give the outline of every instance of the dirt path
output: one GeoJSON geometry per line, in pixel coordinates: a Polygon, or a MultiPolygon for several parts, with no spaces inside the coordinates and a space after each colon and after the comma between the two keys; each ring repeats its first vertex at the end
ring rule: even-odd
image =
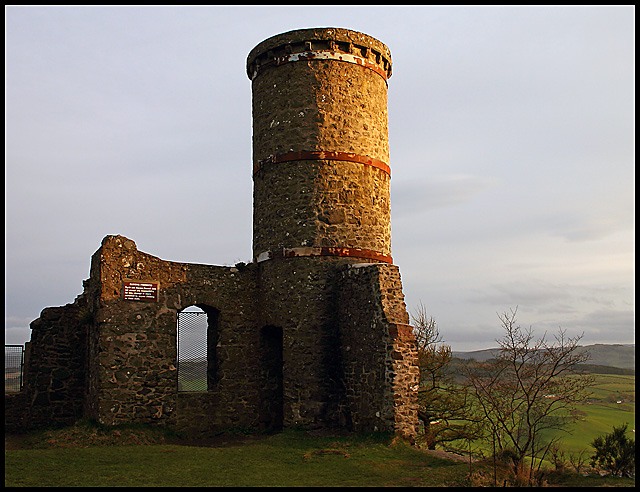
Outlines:
{"type": "Polygon", "coordinates": [[[478,461],[475,458],[447,452],[442,450],[426,450],[426,449],[421,451],[440,458],[449,459],[456,461],[465,462],[469,463],[470,459],[472,463],[478,461]]]}

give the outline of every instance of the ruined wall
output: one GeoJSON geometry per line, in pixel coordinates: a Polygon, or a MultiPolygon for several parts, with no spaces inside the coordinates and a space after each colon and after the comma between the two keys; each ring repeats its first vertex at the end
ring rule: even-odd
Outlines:
{"type": "Polygon", "coordinates": [[[100,422],[108,424],[152,422],[187,428],[194,424],[207,426],[209,430],[216,427],[256,424],[259,404],[258,396],[260,379],[258,371],[253,365],[238,362],[258,356],[259,342],[255,319],[256,279],[255,269],[247,268],[240,272],[238,268],[169,262],[139,251],[131,240],[120,236],[107,236],[93,257],[91,279],[100,287],[95,329],[92,334],[90,347],[91,359],[90,415],[100,422]],[[217,311],[218,344],[215,348],[218,366],[215,390],[200,398],[211,400],[207,404],[211,410],[206,421],[194,422],[188,413],[193,405],[178,402],[183,395],[177,393],[177,358],[176,325],[178,312],[193,304],[217,311]],[[151,280],[159,282],[158,300],[144,302],[123,299],[123,282],[124,278],[136,280],[151,280]]]}
{"type": "Polygon", "coordinates": [[[13,393],[9,393],[5,392],[5,413],[4,417],[5,425],[5,432],[18,432],[30,429],[34,427],[33,423],[30,418],[30,404],[25,391],[13,393]]]}
{"type": "Polygon", "coordinates": [[[261,311],[264,325],[280,327],[283,334],[282,350],[283,354],[283,410],[285,426],[305,426],[316,427],[334,424],[336,419],[335,402],[339,397],[336,381],[340,370],[339,361],[335,359],[337,348],[335,320],[335,269],[340,263],[339,259],[331,257],[306,258],[299,257],[280,261],[266,261],[260,264],[260,281],[261,311]]]}
{"type": "Polygon", "coordinates": [[[415,415],[412,386],[417,379],[413,339],[408,322],[397,266],[378,263],[349,265],[355,259],[330,257],[300,258],[250,265],[243,269],[169,262],[139,251],[133,241],[121,236],[107,236],[92,259],[91,276],[85,283],[85,292],[71,305],[43,310],[41,317],[32,323],[30,359],[25,376],[30,413],[10,412],[9,425],[24,425],[25,414],[33,425],[69,424],[84,416],[105,424],[154,423],[185,431],[208,433],[236,427],[261,429],[296,426],[345,428],[360,431],[392,431],[410,435],[415,415]],[[177,392],[176,313],[191,305],[216,310],[219,330],[215,357],[219,365],[215,387],[204,393],[177,392]],[[158,301],[124,301],[122,291],[124,278],[159,281],[158,301]],[[281,340],[274,345],[265,345],[264,328],[279,328],[281,340]]]}
{"type": "Polygon", "coordinates": [[[353,429],[360,432],[389,431],[408,437],[415,435],[417,430],[417,390],[419,379],[415,341],[404,301],[398,268],[394,265],[372,264],[358,264],[344,266],[340,285],[339,330],[343,363],[347,408],[353,429]]]}
{"type": "Polygon", "coordinates": [[[43,310],[38,318],[31,323],[31,340],[26,349],[28,362],[24,370],[24,387],[22,392],[28,406],[26,412],[27,428],[47,426],[54,424],[71,424],[82,416],[86,386],[86,375],[87,353],[86,336],[91,317],[87,307],[86,299],[81,296],[73,303],[60,307],[50,307],[43,310]]]}

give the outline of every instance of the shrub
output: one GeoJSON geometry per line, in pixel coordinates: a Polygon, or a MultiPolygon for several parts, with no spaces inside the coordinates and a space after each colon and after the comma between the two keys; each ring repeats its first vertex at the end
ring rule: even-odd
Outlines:
{"type": "Polygon", "coordinates": [[[598,467],[610,473],[614,476],[631,476],[635,471],[635,440],[627,437],[626,433],[628,425],[625,424],[620,427],[613,427],[613,432],[605,435],[596,437],[590,445],[596,450],[595,454],[591,457],[591,466],[598,467]]]}

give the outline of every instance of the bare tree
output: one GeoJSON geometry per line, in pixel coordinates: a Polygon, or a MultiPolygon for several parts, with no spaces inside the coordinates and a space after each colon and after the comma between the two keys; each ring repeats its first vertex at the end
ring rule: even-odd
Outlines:
{"type": "Polygon", "coordinates": [[[499,453],[511,455],[516,475],[531,481],[535,458],[542,458],[557,440],[546,441],[542,440],[542,431],[549,429],[562,429],[575,418],[575,406],[588,397],[593,377],[581,374],[579,364],[589,360],[590,354],[578,348],[582,335],[568,338],[565,331],[560,329],[553,342],[546,341],[546,333],[536,340],[531,329],[524,329],[516,324],[516,309],[498,316],[506,334],[498,343],[500,350],[495,360],[467,365],[467,380],[475,395],[475,401],[491,432],[491,437],[499,453]],[[526,456],[532,457],[529,469],[524,465],[526,456]]]}
{"type": "Polygon", "coordinates": [[[573,470],[577,473],[580,473],[583,469],[588,460],[588,455],[586,449],[582,449],[576,453],[568,453],[567,456],[568,461],[573,470]]]}
{"type": "Polygon", "coordinates": [[[422,431],[416,441],[429,449],[435,449],[436,445],[461,439],[474,439],[479,436],[476,415],[470,411],[470,394],[467,389],[455,383],[453,376],[448,370],[452,358],[450,346],[443,344],[435,319],[427,314],[426,307],[421,303],[412,317],[418,352],[418,357],[421,376],[418,393],[419,405],[418,416],[422,424],[422,431]]]}

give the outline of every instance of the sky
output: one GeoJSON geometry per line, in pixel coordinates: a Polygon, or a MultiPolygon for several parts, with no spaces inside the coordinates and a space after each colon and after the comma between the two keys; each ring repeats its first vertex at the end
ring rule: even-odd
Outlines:
{"type": "Polygon", "coordinates": [[[46,307],[70,304],[82,291],[82,281],[89,277],[90,258],[106,235],[120,234],[132,239],[140,250],[165,260],[225,266],[252,259],[251,83],[245,72],[246,57],[253,47],[268,37],[290,30],[313,27],[336,27],[361,31],[385,43],[392,52],[393,72],[388,88],[393,260],[400,270],[407,309],[413,315],[421,303],[436,322],[443,340],[456,351],[492,348],[503,335],[498,315],[517,308],[517,323],[539,335],[566,330],[568,336],[583,335],[581,343],[635,343],[635,272],[634,7],[359,7],[238,6],[188,7],[8,7],[5,15],[5,344],[21,344],[30,339],[29,323],[46,307]]]}

